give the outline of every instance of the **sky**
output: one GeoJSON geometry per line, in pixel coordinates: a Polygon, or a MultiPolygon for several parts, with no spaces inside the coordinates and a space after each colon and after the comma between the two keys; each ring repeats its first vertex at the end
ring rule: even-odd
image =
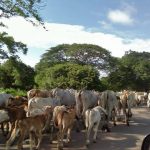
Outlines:
{"type": "Polygon", "coordinates": [[[20,17],[13,17],[8,20],[4,18],[2,20],[6,25],[7,23],[8,28],[1,28],[0,31],[5,31],[12,35],[16,41],[20,41],[28,45],[28,52],[27,56],[20,54],[20,56],[23,62],[33,67],[40,61],[42,54],[52,47],[62,44],[85,43],[98,45],[106,49],[111,52],[112,56],[118,57],[122,57],[124,55],[125,51],[132,50],[140,52],[145,51],[150,52],[150,10],[149,8],[150,4],[150,0],[85,0],[43,0],[43,6],[40,10],[40,14],[44,21],[47,30],[45,30],[40,26],[34,26],[20,17]]]}

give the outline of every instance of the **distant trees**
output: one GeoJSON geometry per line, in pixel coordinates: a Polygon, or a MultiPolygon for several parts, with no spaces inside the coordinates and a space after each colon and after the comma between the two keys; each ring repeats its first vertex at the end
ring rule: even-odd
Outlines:
{"type": "Polygon", "coordinates": [[[41,59],[39,63],[37,64],[35,68],[37,75],[35,79],[36,82],[40,87],[45,88],[61,87],[63,88],[70,87],[78,89],[82,88],[102,90],[103,89],[103,85],[101,83],[99,79],[99,73],[102,69],[102,71],[107,71],[111,70],[111,65],[115,66],[114,63],[116,60],[110,54],[110,52],[100,46],[88,44],[73,44],[71,45],[67,44],[64,44],[53,47],[43,54],[41,59]]]}
{"type": "Polygon", "coordinates": [[[150,89],[150,73],[149,75],[150,67],[150,53],[146,52],[139,52],[131,51],[131,50],[127,52],[126,53],[120,60],[117,65],[116,69],[109,74],[105,79],[103,77],[103,79],[109,88],[112,88],[116,90],[125,89],[135,90],[142,91],[146,91],[150,89]]]}
{"type": "Polygon", "coordinates": [[[78,63],[76,64],[86,65],[90,65],[100,70],[106,71],[109,70],[112,65],[114,65],[114,59],[110,54],[110,52],[103,48],[99,46],[90,44],[73,44],[71,45],[67,44],[63,44],[55,47],[50,48],[47,52],[43,54],[41,59],[39,63],[36,66],[36,71],[39,71],[43,69],[43,68],[47,68],[59,63],[67,62],[78,63]]]}
{"type": "Polygon", "coordinates": [[[99,79],[99,74],[97,70],[92,67],[88,65],[82,65],[71,63],[65,63],[61,64],[57,64],[38,73],[35,79],[35,81],[39,86],[40,88],[44,88],[49,89],[57,87],[64,88],[68,88],[83,89],[81,88],[89,89],[93,89],[98,90],[102,89],[102,85],[99,79]]]}
{"type": "Polygon", "coordinates": [[[34,78],[35,74],[34,69],[29,66],[26,65],[20,61],[15,60],[17,59],[11,58],[4,63],[0,65],[0,87],[3,88],[17,88],[27,90],[33,88],[34,84],[34,78]]]}

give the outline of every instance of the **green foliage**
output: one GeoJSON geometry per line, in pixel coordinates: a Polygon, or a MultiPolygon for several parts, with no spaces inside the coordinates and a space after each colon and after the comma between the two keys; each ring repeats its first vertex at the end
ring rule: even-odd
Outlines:
{"type": "Polygon", "coordinates": [[[90,44],[71,44],[73,45],[65,44],[61,44],[63,45],[59,45],[48,50],[47,51],[46,53],[42,55],[42,57],[40,61],[36,66],[36,70],[39,71],[40,71],[44,68],[45,69],[50,67],[58,63],[69,62],[85,65],[90,65],[101,70],[109,70],[111,65],[113,65],[115,60],[111,57],[110,52],[103,48],[99,46],[90,44]]]}
{"type": "Polygon", "coordinates": [[[26,65],[20,61],[15,60],[17,59],[12,59],[12,58],[8,60],[0,66],[1,73],[0,74],[1,74],[0,81],[0,87],[7,88],[13,87],[13,88],[30,89],[34,86],[34,79],[35,73],[33,69],[34,68],[30,68],[32,67],[26,65]]]}
{"type": "MultiPolygon", "coordinates": [[[[41,0],[0,0],[0,19],[3,18],[9,18],[13,16],[20,16],[24,17],[27,21],[31,22],[33,25],[37,25],[33,19],[33,18],[43,25],[44,28],[43,22],[41,18],[38,13],[39,5],[41,2],[41,0]]],[[[12,36],[10,36],[5,32],[0,32],[0,59],[9,59],[10,57],[17,58],[18,58],[18,56],[17,52],[23,52],[23,54],[26,54],[27,52],[27,46],[24,44],[20,42],[16,42],[12,36]]],[[[2,22],[0,22],[0,27],[6,27],[4,23],[2,22]]]]}
{"type": "Polygon", "coordinates": [[[101,86],[102,86],[99,79],[99,74],[97,70],[96,70],[92,67],[88,65],[82,65],[71,63],[65,63],[61,64],[57,64],[52,67],[49,68],[44,70],[45,71],[38,72],[40,73],[36,75],[35,80],[35,81],[40,88],[41,88],[51,89],[56,87],[65,88],[83,89],[82,88],[88,89],[92,89],[101,90],[101,86]]]}
{"type": "Polygon", "coordinates": [[[27,94],[27,92],[23,90],[10,88],[3,89],[5,88],[0,88],[0,93],[5,93],[12,94],[14,96],[26,96],[27,94]]]}
{"type": "Polygon", "coordinates": [[[27,49],[26,45],[20,42],[15,42],[13,37],[7,35],[7,33],[3,32],[1,33],[0,34],[0,59],[10,59],[8,58],[13,57],[17,58],[18,56],[16,54],[17,52],[22,51],[24,55],[25,54],[27,53],[27,49]],[[7,51],[2,48],[5,46],[7,47],[7,51]]]}
{"type": "Polygon", "coordinates": [[[30,21],[33,21],[29,18],[34,18],[39,21],[42,22],[42,20],[38,13],[38,10],[40,7],[41,0],[1,0],[0,5],[0,9],[2,12],[1,16],[0,17],[4,17],[8,18],[14,16],[21,16],[30,21]]]}
{"type": "Polygon", "coordinates": [[[115,70],[110,73],[107,79],[108,86],[116,90],[127,89],[142,91],[146,91],[150,89],[150,76],[149,72],[150,68],[150,53],[146,52],[141,52],[141,53],[133,51],[128,51],[122,58],[118,64],[115,70]]]}

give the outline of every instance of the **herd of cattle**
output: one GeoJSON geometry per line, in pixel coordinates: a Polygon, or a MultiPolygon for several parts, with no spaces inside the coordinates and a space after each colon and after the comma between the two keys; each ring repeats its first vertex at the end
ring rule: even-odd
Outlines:
{"type": "Polygon", "coordinates": [[[42,138],[43,131],[51,130],[50,136],[52,141],[54,137],[53,134],[55,129],[57,129],[57,133],[58,149],[63,149],[64,136],[67,135],[66,142],[67,143],[71,141],[71,132],[75,124],[76,130],[80,131],[80,123],[82,122],[86,128],[86,138],[85,142],[87,146],[90,144],[90,136],[92,128],[94,132],[93,142],[96,142],[97,132],[99,128],[108,132],[110,131],[109,126],[112,121],[115,127],[117,121],[120,121],[122,117],[126,125],[129,126],[129,121],[132,116],[132,107],[146,103],[149,108],[150,106],[150,94],[143,92],[136,92],[130,91],[116,92],[108,90],[101,92],[94,91],[88,90],[84,90],[64,89],[56,88],[49,91],[45,90],[33,89],[27,92],[27,97],[20,97],[18,96],[14,97],[10,94],[2,93],[0,95],[0,126],[2,133],[6,138],[6,149],[9,149],[9,147],[16,138],[18,139],[18,150],[23,149],[23,142],[24,138],[30,137],[30,144],[31,150],[34,146],[34,148],[39,149],[42,138]]]}

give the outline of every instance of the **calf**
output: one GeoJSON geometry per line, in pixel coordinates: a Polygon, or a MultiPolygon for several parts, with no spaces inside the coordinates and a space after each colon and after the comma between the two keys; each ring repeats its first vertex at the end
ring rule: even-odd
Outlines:
{"type": "MultiPolygon", "coordinates": [[[[60,109],[59,110],[57,105],[57,108],[55,106],[54,111],[55,116],[54,121],[56,123],[54,123],[57,128],[59,129],[58,138],[58,148],[61,149],[63,148],[63,139],[66,132],[67,134],[67,141],[66,141],[67,143],[70,142],[71,138],[71,131],[73,127],[75,121],[76,115],[76,110],[74,108],[70,108],[66,110],[64,108],[60,109]],[[55,113],[55,112],[55,107],[57,110],[57,113],[55,113]]],[[[61,105],[60,107],[62,107],[61,105]]],[[[64,105],[63,107],[65,107],[64,105]]]]}
{"type": "Polygon", "coordinates": [[[92,128],[93,128],[94,132],[95,132],[93,138],[93,142],[95,143],[96,141],[98,129],[99,125],[101,121],[102,117],[101,113],[105,113],[103,114],[107,115],[106,111],[100,106],[97,106],[92,109],[90,109],[86,110],[85,115],[85,122],[87,135],[86,144],[88,146],[90,142],[90,141],[89,139],[92,128]]]}
{"type": "Polygon", "coordinates": [[[29,132],[30,134],[31,140],[30,144],[31,142],[31,150],[33,147],[32,148],[32,143],[33,137],[35,141],[34,141],[36,145],[36,149],[39,149],[42,138],[42,131],[46,124],[47,124],[47,120],[52,111],[52,108],[50,107],[46,107],[45,113],[43,114],[32,117],[28,117],[24,119],[20,120],[16,122],[16,128],[14,129],[19,128],[20,132],[20,135],[18,143],[18,150],[21,150],[23,147],[23,143],[22,145],[26,132],[29,132]]]}
{"type": "Polygon", "coordinates": [[[11,129],[8,135],[7,134],[8,143],[12,142],[11,139],[9,139],[15,126],[15,121],[18,120],[22,119],[26,117],[26,112],[23,107],[25,106],[19,106],[21,107],[16,107],[10,108],[12,107],[3,108],[1,109],[0,114],[1,118],[0,116],[1,120],[0,118],[0,123],[5,122],[10,122],[11,124],[11,129]]]}

